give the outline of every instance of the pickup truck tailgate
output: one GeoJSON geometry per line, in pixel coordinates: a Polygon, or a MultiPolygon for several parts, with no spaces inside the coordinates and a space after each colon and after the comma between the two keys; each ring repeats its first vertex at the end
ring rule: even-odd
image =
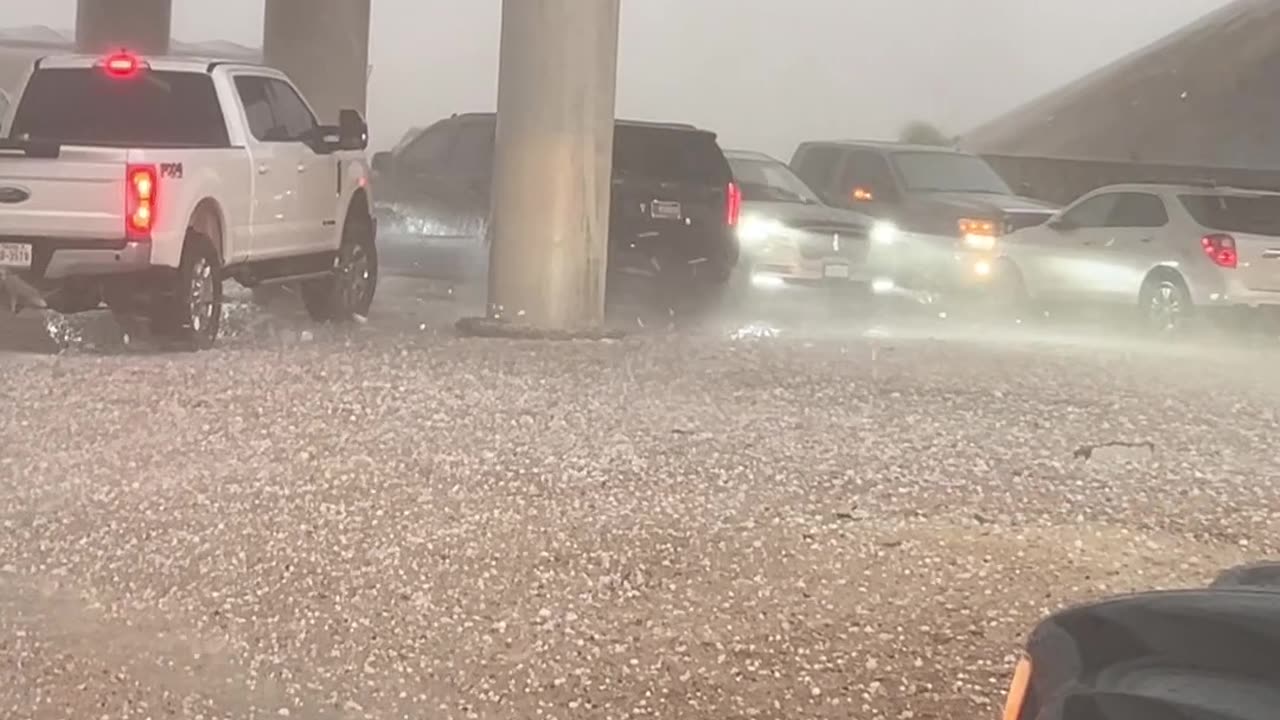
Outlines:
{"type": "Polygon", "coordinates": [[[124,235],[126,150],[115,148],[63,147],[57,159],[30,157],[19,150],[0,149],[0,236],[17,237],[46,237],[88,239],[117,239],[124,235]]]}

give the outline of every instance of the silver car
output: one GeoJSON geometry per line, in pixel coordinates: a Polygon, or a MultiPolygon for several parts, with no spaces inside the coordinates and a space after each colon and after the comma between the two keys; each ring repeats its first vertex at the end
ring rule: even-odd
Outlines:
{"type": "Polygon", "coordinates": [[[877,276],[878,264],[886,250],[882,236],[885,231],[874,218],[859,212],[827,205],[784,163],[766,154],[750,151],[730,150],[725,152],[743,199],[738,235],[741,251],[739,266],[754,287],[776,291],[791,288],[808,288],[858,284],[870,286],[877,276]]]}
{"type": "Polygon", "coordinates": [[[1172,331],[1184,325],[1195,309],[1280,304],[1280,193],[1211,186],[1130,184],[1103,187],[1088,193],[1041,225],[1021,230],[1005,237],[996,266],[997,287],[1013,300],[1060,304],[1101,303],[1139,308],[1144,322],[1157,331],[1172,331]]]}

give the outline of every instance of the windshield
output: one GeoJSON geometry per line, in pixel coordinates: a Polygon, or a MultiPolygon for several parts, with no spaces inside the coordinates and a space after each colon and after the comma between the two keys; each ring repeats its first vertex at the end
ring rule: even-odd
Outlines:
{"type": "Polygon", "coordinates": [[[820,201],[814,192],[787,166],[778,161],[759,159],[730,158],[729,162],[732,169],[735,180],[741,188],[744,200],[763,202],[782,202],[819,205],[820,201]]]}
{"type": "Polygon", "coordinates": [[[1011,190],[1005,182],[986,162],[976,156],[947,152],[898,152],[892,154],[892,159],[906,189],[919,192],[960,192],[1011,195],[1011,190]]]}
{"type": "Polygon", "coordinates": [[[141,70],[130,78],[114,77],[97,68],[57,68],[40,70],[33,75],[20,100],[10,132],[12,138],[27,137],[76,145],[122,147],[225,147],[228,143],[228,133],[211,77],[202,73],[141,70]]]}

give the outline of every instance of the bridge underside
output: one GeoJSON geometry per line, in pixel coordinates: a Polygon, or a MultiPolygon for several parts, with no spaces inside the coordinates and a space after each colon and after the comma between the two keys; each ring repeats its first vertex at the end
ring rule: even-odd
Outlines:
{"type": "Polygon", "coordinates": [[[1161,40],[966,134],[962,141],[964,148],[987,154],[1111,162],[1273,170],[1280,167],[1280,145],[1273,130],[1280,121],[1280,96],[1275,91],[1275,80],[1280,69],[1280,5],[1271,0],[1238,0],[1161,40]]]}

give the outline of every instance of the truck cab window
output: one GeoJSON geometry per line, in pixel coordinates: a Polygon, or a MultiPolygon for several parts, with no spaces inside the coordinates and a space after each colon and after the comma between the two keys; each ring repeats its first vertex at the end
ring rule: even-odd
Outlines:
{"type": "Polygon", "coordinates": [[[883,156],[878,153],[866,150],[855,150],[846,154],[841,178],[840,189],[846,200],[857,190],[869,191],[871,197],[867,199],[879,202],[897,202],[899,198],[893,174],[888,162],[883,156]]]}
{"type": "Polygon", "coordinates": [[[495,137],[496,128],[493,124],[485,122],[469,122],[459,127],[449,164],[450,172],[469,179],[480,179],[492,177],[494,157],[495,137]]]}
{"type": "Polygon", "coordinates": [[[317,125],[315,117],[291,86],[277,79],[253,76],[240,76],[234,80],[245,109],[250,131],[256,139],[262,142],[302,142],[317,125]]]}
{"type": "Polygon", "coordinates": [[[245,76],[235,78],[235,84],[246,114],[247,123],[251,133],[257,141],[266,141],[275,125],[275,121],[270,102],[264,78],[245,76]]]}
{"type": "Polygon", "coordinates": [[[829,201],[839,199],[833,196],[843,194],[839,191],[832,192],[835,172],[839,159],[839,151],[819,146],[810,146],[803,149],[794,163],[794,171],[807,185],[815,190],[820,196],[829,201]]]}
{"type": "Polygon", "coordinates": [[[398,159],[399,163],[414,173],[443,172],[454,143],[454,134],[450,126],[437,126],[422,133],[405,147],[398,159]]]}
{"type": "Polygon", "coordinates": [[[266,83],[273,113],[276,121],[277,131],[282,131],[282,137],[289,141],[296,142],[306,140],[318,126],[315,116],[291,85],[278,79],[268,79],[266,83]]]}

